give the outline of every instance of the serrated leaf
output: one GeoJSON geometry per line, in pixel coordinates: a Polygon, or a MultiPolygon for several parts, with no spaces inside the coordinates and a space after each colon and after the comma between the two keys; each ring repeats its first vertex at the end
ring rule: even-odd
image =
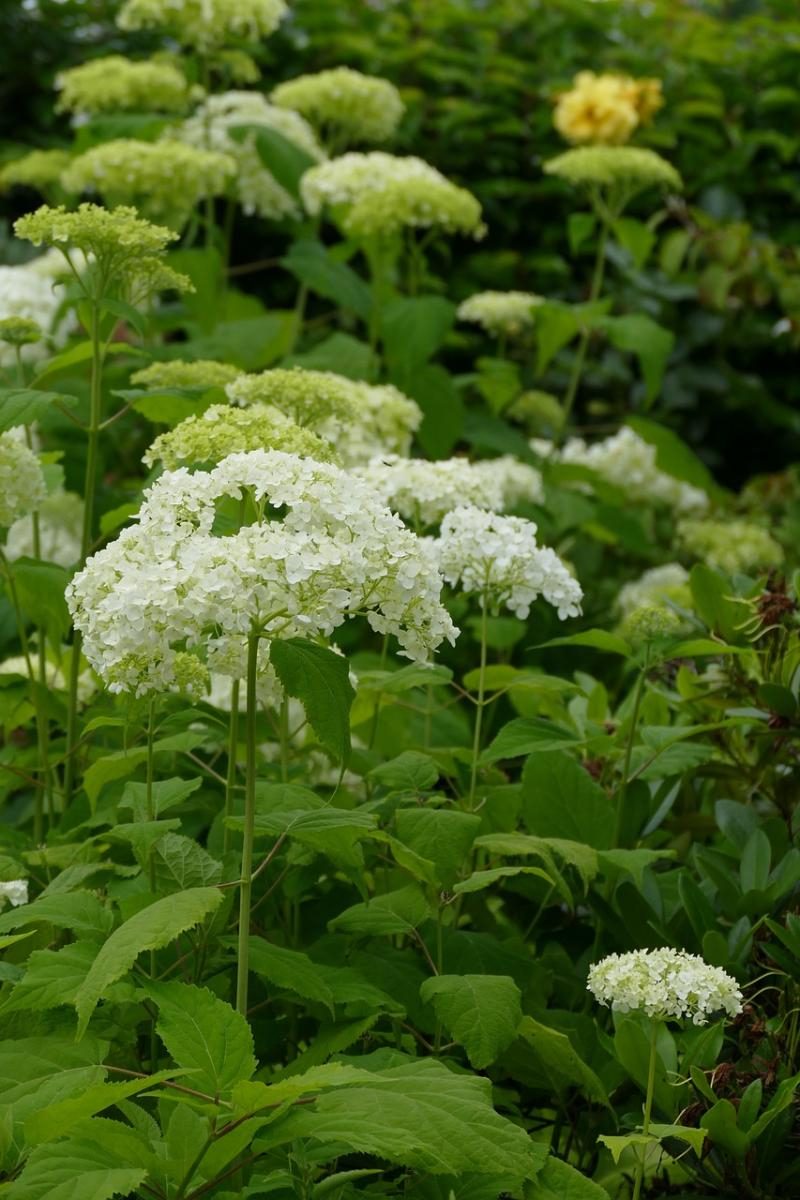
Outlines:
{"type": "Polygon", "coordinates": [[[328,1089],[350,1086],[356,1083],[371,1083],[373,1076],[368,1072],[342,1063],[333,1063],[318,1066],[284,1080],[269,1084],[257,1081],[239,1082],[232,1090],[232,1101],[237,1114],[255,1113],[266,1108],[277,1108],[283,1105],[328,1089]]]}
{"type": "Polygon", "coordinates": [[[224,867],[194,840],[174,832],[168,832],[152,845],[152,856],[158,887],[163,890],[211,886],[221,881],[224,867]]]}
{"type": "Polygon", "coordinates": [[[0,433],[18,426],[26,426],[40,420],[54,406],[70,409],[77,404],[77,397],[60,393],[24,388],[0,388],[0,433]]]}
{"type": "Polygon", "coordinates": [[[483,870],[475,872],[466,879],[454,885],[452,891],[456,895],[473,893],[485,889],[501,879],[522,875],[532,875],[542,879],[552,885],[554,881],[543,869],[532,867],[502,867],[483,870]]]}
{"type": "Polygon", "coordinates": [[[545,1163],[542,1169],[526,1187],[525,1192],[526,1200],[607,1200],[608,1192],[567,1163],[551,1155],[545,1163]]]}
{"type": "Polygon", "coordinates": [[[53,1141],[62,1137],[80,1121],[97,1114],[127,1098],[175,1076],[180,1072],[165,1070],[147,1077],[121,1082],[96,1084],[81,1094],[57,1102],[35,1112],[25,1122],[25,1137],[31,1145],[53,1141]]]}
{"type": "Polygon", "coordinates": [[[93,894],[86,891],[77,891],[64,895],[54,895],[42,896],[26,905],[18,907],[0,916],[0,934],[23,927],[36,922],[45,922],[90,937],[105,938],[113,926],[113,913],[93,894]]]}
{"type": "MultiPolygon", "coordinates": [[[[34,383],[39,385],[46,379],[50,379],[75,367],[88,362],[93,356],[93,347],[91,341],[86,340],[60,353],[47,361],[35,377],[34,383]]],[[[126,342],[113,342],[105,348],[105,355],[123,354],[131,356],[142,356],[144,352],[126,342]]]]}
{"type": "Polygon", "coordinates": [[[520,991],[513,979],[506,976],[474,975],[438,975],[424,982],[420,990],[421,999],[432,1003],[438,1017],[455,1041],[463,1045],[472,1066],[477,1070],[482,1070],[497,1060],[514,1040],[522,1017],[520,991]]]}
{"type": "MultiPolygon", "coordinates": [[[[177,778],[153,781],[152,789],[153,816],[157,818],[170,809],[181,803],[201,787],[202,781],[199,777],[188,780],[177,778]]],[[[134,820],[147,820],[149,816],[147,804],[147,788],[145,783],[129,781],[124,788],[118,807],[132,807],[134,820]]]]}
{"type": "Polygon", "coordinates": [[[479,815],[451,810],[417,807],[400,809],[396,814],[397,833],[400,841],[424,859],[434,864],[439,882],[442,886],[449,887],[462,871],[481,823],[479,815]]]}
{"type": "Polygon", "coordinates": [[[83,1036],[94,1009],[108,988],[128,971],[142,951],[159,949],[167,945],[181,933],[198,924],[219,907],[223,898],[222,892],[213,888],[196,888],[161,899],[143,909],[118,928],[103,945],[75,999],[75,1005],[78,1016],[78,1038],[83,1036]]]}
{"type": "Polygon", "coordinates": [[[572,646],[585,647],[620,655],[624,657],[630,657],[632,650],[631,646],[622,638],[605,630],[599,629],[592,629],[570,635],[551,639],[537,645],[536,649],[559,646],[572,646]]]}
{"type": "Polygon", "coordinates": [[[350,267],[335,258],[323,244],[317,241],[302,240],[292,244],[287,254],[281,260],[281,264],[312,291],[351,310],[364,319],[368,318],[371,307],[371,295],[369,287],[350,267]]]}
{"type": "Polygon", "coordinates": [[[324,978],[324,972],[303,952],[276,945],[258,937],[251,937],[249,964],[253,972],[281,988],[289,990],[306,999],[323,1004],[333,1014],[333,992],[324,978]]]}
{"type": "MultiPolygon", "coordinates": [[[[528,1053],[531,1057],[533,1070],[542,1077],[539,1086],[561,1093],[569,1087],[579,1087],[592,1099],[605,1105],[609,1104],[606,1090],[598,1076],[586,1063],[565,1033],[542,1023],[529,1016],[524,1016],[519,1026],[518,1035],[525,1041],[528,1053]]],[[[508,1059],[513,1061],[515,1051],[513,1047],[508,1059]]]]}
{"type": "Polygon", "coordinates": [[[148,994],[154,999],[160,1010],[156,1030],[172,1058],[181,1067],[192,1071],[191,1086],[213,1096],[227,1095],[236,1083],[250,1078],[256,1069],[252,1033],[245,1017],[206,988],[175,982],[147,984],[148,994]]]}
{"type": "Polygon", "coordinates": [[[428,295],[413,297],[398,297],[385,304],[381,313],[381,333],[391,372],[399,367],[404,375],[427,362],[443,342],[453,325],[455,318],[455,306],[442,296],[428,295]]]}
{"type": "Polygon", "coordinates": [[[432,910],[421,888],[416,885],[409,886],[377,896],[366,902],[351,906],[329,922],[329,927],[345,932],[378,935],[400,933],[409,934],[431,916],[432,910]]]}
{"type": "Polygon", "coordinates": [[[330,650],[300,638],[284,639],[270,642],[270,660],[287,694],[302,702],[309,722],[321,744],[332,753],[340,763],[346,763],[350,752],[350,736],[349,713],[355,694],[350,682],[347,660],[330,650]]]}
{"type": "Polygon", "coordinates": [[[123,1166],[100,1144],[82,1140],[68,1140],[54,1145],[39,1146],[30,1156],[21,1174],[4,1193],[8,1200],[109,1200],[116,1196],[127,1196],[145,1181],[147,1170],[142,1166],[123,1166]]]}
{"type": "Polygon", "coordinates": [[[435,762],[429,755],[413,750],[408,750],[369,771],[368,777],[384,787],[396,791],[424,792],[434,787],[439,777],[439,770],[435,762]]]}
{"type": "Polygon", "coordinates": [[[645,385],[645,400],[648,407],[658,395],[668,359],[674,347],[675,335],[668,329],[660,325],[644,313],[630,313],[622,316],[604,318],[603,324],[612,344],[622,351],[632,353],[638,358],[645,385]]]}
{"type": "Polygon", "coordinates": [[[522,775],[522,814],[525,825],[532,834],[544,837],[556,837],[585,843],[598,850],[608,848],[613,844],[615,828],[615,811],[610,799],[576,759],[563,751],[533,753],[526,761],[522,775]]]}
{"type": "Polygon", "coordinates": [[[70,577],[64,568],[56,564],[21,556],[10,565],[16,588],[19,604],[24,614],[35,624],[46,629],[49,638],[58,645],[71,626],[71,620],[65,599],[65,589],[70,577]]]}
{"type": "Polygon", "coordinates": [[[480,757],[481,764],[489,765],[502,759],[520,757],[536,752],[550,751],[569,748],[580,744],[579,739],[571,730],[549,721],[537,718],[517,718],[508,722],[500,731],[480,757]]]}
{"type": "Polygon", "coordinates": [[[97,953],[97,944],[89,941],[77,941],[57,950],[46,949],[34,951],[26,962],[25,972],[2,1007],[3,1014],[18,1011],[43,1011],[66,1004],[71,1004],[97,953]]]}

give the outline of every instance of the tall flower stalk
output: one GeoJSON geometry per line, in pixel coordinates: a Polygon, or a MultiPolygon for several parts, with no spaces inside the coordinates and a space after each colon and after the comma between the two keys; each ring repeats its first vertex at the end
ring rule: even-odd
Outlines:
{"type": "Polygon", "coordinates": [[[247,1014],[248,994],[250,918],[252,894],[252,877],[256,782],[257,775],[256,760],[256,728],[258,708],[257,694],[259,630],[253,627],[248,638],[247,650],[245,738],[246,749],[245,772],[245,799],[240,884],[237,964],[236,1008],[243,1016],[247,1014]]]}

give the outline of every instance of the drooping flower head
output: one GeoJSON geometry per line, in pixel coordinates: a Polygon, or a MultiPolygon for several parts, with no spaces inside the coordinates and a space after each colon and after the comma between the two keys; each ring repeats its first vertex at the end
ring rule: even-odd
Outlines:
{"type": "Polygon", "coordinates": [[[166,57],[136,62],[121,55],[110,55],[97,58],[60,73],[56,78],[55,85],[59,93],[57,110],[83,115],[122,111],[171,113],[185,111],[190,101],[190,87],[182,71],[166,57]]]}
{"type": "Polygon", "coordinates": [[[277,637],[324,638],[350,616],[362,613],[376,632],[395,634],[406,656],[423,659],[445,638],[453,640],[457,632],[439,599],[441,581],[427,545],[384,508],[366,484],[331,465],[275,450],[230,455],[211,471],[193,473],[183,468],[164,474],[146,494],[138,522],[92,558],[68,586],[67,599],[88,659],[112,691],[146,692],[173,686],[176,654],[192,654],[210,671],[240,679],[244,674],[248,633],[256,626],[266,642],[277,637]],[[249,505],[250,523],[219,519],[230,500],[235,511],[249,505]]]}
{"type": "Polygon", "coordinates": [[[307,171],[301,179],[301,194],[307,211],[313,216],[328,210],[346,234],[355,237],[392,236],[404,229],[438,229],[445,233],[462,233],[480,237],[484,232],[479,201],[466,190],[452,183],[431,165],[416,157],[399,157],[379,151],[367,153],[350,152],[307,171]]]}
{"type": "Polygon", "coordinates": [[[0,528],[7,528],[20,518],[39,509],[46,496],[46,484],[38,458],[14,431],[0,432],[0,528]]]}
{"type": "Polygon", "coordinates": [[[516,337],[523,333],[535,323],[535,307],[543,303],[543,298],[535,294],[518,291],[501,292],[497,291],[486,291],[474,294],[460,304],[457,310],[459,320],[480,324],[487,333],[509,337],[516,337]]]}
{"type": "Polygon", "coordinates": [[[172,429],[158,436],[142,459],[146,466],[151,466],[160,462],[167,471],[177,467],[219,462],[230,454],[260,449],[281,451],[326,462],[335,460],[335,453],[331,445],[309,429],[303,428],[274,408],[259,403],[245,409],[226,405],[212,405],[201,414],[190,416],[172,429]]]}
{"type": "Polygon", "coordinates": [[[624,426],[615,435],[590,445],[580,438],[570,438],[560,452],[551,451],[551,455],[564,463],[584,466],[595,472],[609,483],[623,490],[630,500],[665,504],[679,513],[702,511],[709,503],[705,492],[662,471],[656,464],[656,448],[642,438],[630,427],[624,426]]]}
{"type": "Polygon", "coordinates": [[[562,93],[558,98],[554,115],[555,128],[570,142],[616,145],[625,143],[639,126],[647,123],[663,103],[660,81],[655,79],[636,80],[628,76],[613,74],[598,74],[585,70],[576,75],[571,89],[562,93]]]}
{"type": "Polygon", "coordinates": [[[62,176],[63,187],[74,193],[90,192],[99,194],[108,206],[133,205],[144,217],[162,221],[171,228],[181,229],[201,199],[224,193],[236,170],[236,163],[230,156],[197,148],[176,140],[165,139],[155,143],[130,139],[116,139],[93,147],[73,160],[62,176]]]}
{"type": "Polygon", "coordinates": [[[69,164],[71,157],[69,152],[59,149],[35,150],[4,164],[0,171],[0,192],[16,186],[27,187],[48,196],[52,190],[59,190],[62,173],[69,164]]]}
{"type": "Polygon", "coordinates": [[[518,517],[502,516],[473,507],[459,507],[447,514],[442,521],[441,535],[434,545],[442,574],[450,585],[481,596],[494,611],[505,606],[521,619],[527,618],[531,606],[540,595],[556,609],[560,619],[578,615],[583,594],[580,585],[553,550],[537,544],[535,523],[518,517]]]}
{"type": "Polygon", "coordinates": [[[322,161],[324,154],[310,125],[296,112],[271,104],[259,92],[231,91],[207,98],[187,120],[169,133],[190,145],[223,154],[235,161],[234,192],[245,213],[256,214],[267,219],[279,220],[300,215],[300,210],[295,199],[278,181],[262,160],[258,152],[256,140],[259,127],[272,131],[304,152],[315,162],[322,161]],[[234,137],[232,131],[250,126],[254,128],[240,139],[234,137]]]}
{"type": "Polygon", "coordinates": [[[155,389],[177,388],[184,389],[209,389],[217,387],[224,387],[235,379],[242,373],[240,369],[230,364],[213,360],[196,360],[191,362],[179,359],[154,362],[132,374],[131,381],[132,385],[155,389]]]}
{"type": "Polygon", "coordinates": [[[181,44],[205,52],[224,46],[226,42],[244,39],[257,42],[271,35],[289,10],[284,0],[126,0],[117,17],[117,24],[124,30],[159,29],[172,33],[181,44]]]}
{"type": "Polygon", "coordinates": [[[653,950],[639,950],[624,954],[612,954],[590,967],[587,987],[599,1002],[619,1012],[640,1012],[653,1019],[670,1020],[690,1019],[694,1025],[704,1025],[717,1014],[724,1013],[732,1017],[742,1010],[742,994],[735,980],[722,969],[707,964],[701,957],[670,948],[661,948],[653,950]]]}
{"type": "Polygon", "coordinates": [[[460,505],[468,504],[482,509],[497,509],[502,507],[503,497],[499,478],[460,457],[443,460],[408,459],[392,455],[377,456],[367,465],[356,470],[359,477],[365,480],[386,505],[418,529],[438,524],[446,514],[460,505]]]}
{"type": "Polygon", "coordinates": [[[712,567],[731,573],[753,570],[766,570],[780,565],[784,556],[782,547],[770,534],[766,528],[751,521],[702,519],[687,518],[678,523],[677,532],[679,544],[688,554],[712,567]]]}
{"type": "Polygon", "coordinates": [[[325,144],[341,150],[353,144],[386,142],[394,135],[405,108],[397,88],[387,79],[367,75],[348,67],[339,67],[312,74],[302,75],[279,85],[272,91],[272,103],[299,113],[314,126],[325,144]]]}

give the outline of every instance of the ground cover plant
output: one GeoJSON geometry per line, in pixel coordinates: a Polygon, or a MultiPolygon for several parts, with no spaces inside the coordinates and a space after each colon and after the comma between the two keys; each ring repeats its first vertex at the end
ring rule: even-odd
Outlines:
{"type": "Polygon", "coordinates": [[[146,0],[53,6],[44,1],[13,15],[20,42],[39,29],[27,132],[3,143],[0,185],[7,225],[0,279],[0,1194],[10,1200],[417,1197],[421,1200],[790,1196],[798,1190],[800,1047],[798,500],[794,379],[781,374],[798,340],[794,136],[770,115],[798,109],[790,63],[799,28],[781,3],[728,10],[577,3],[331,5],[309,0],[146,0]]]}

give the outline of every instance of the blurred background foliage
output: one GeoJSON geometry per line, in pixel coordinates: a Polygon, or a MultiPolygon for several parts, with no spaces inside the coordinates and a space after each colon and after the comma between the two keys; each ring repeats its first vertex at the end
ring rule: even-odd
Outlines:
{"type": "MultiPolygon", "coordinates": [[[[259,50],[263,89],[304,72],[345,64],[392,79],[401,89],[408,108],[394,152],[418,154],[473,191],[484,204],[490,233],[478,245],[459,241],[439,248],[425,290],[443,290],[455,301],[483,288],[519,288],[575,303],[587,295],[591,250],[567,219],[575,200],[541,165],[564,146],[552,125],[552,101],[579,70],[620,71],[663,79],[666,106],[638,140],[670,158],[685,179],[685,197],[651,216],[628,247],[615,246],[607,284],[617,312],[646,313],[676,336],[654,415],[681,434],[726,486],[736,487],[755,474],[776,474],[800,456],[800,379],[793,367],[800,338],[800,85],[800,17],[795,0],[606,0],[347,0],[294,0],[291,19],[259,50]]],[[[66,117],[53,112],[53,81],[58,71],[101,53],[146,54],[163,44],[157,37],[123,35],[114,27],[114,0],[6,0],[0,7],[0,158],[16,157],[24,147],[69,144],[73,135],[66,117]]],[[[601,431],[646,404],[632,358],[609,344],[594,355],[582,389],[584,428],[601,431]]],[[[248,262],[276,262],[285,248],[285,233],[254,218],[241,218],[235,232],[233,265],[239,286],[256,291],[271,308],[291,304],[295,281],[281,269],[247,273],[248,262]]],[[[34,192],[0,197],[3,262],[24,256],[25,248],[8,240],[8,222],[40,201],[34,192]]],[[[475,355],[471,334],[452,334],[442,357],[451,373],[468,372],[475,355]]],[[[561,394],[566,372],[559,358],[531,383],[561,394]]]]}

